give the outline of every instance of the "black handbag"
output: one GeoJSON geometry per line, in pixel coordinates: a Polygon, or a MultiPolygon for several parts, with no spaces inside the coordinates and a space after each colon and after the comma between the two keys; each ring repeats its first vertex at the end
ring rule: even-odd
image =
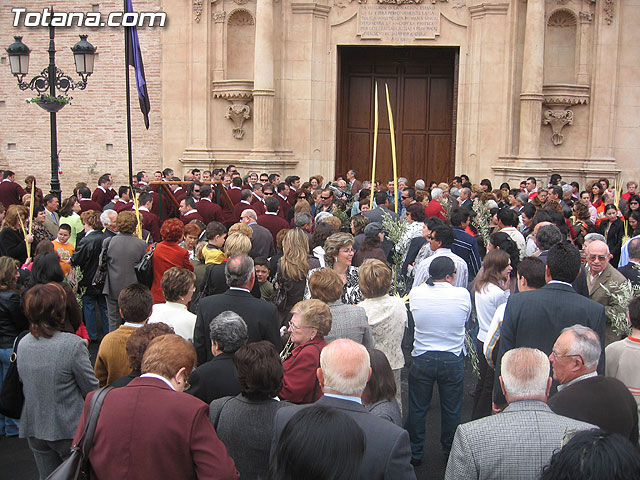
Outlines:
{"type": "Polygon", "coordinates": [[[89,455],[93,442],[93,438],[102,405],[106,396],[114,387],[103,387],[96,391],[92,397],[88,415],[85,419],[83,432],[79,439],[77,444],[73,445],[71,455],[48,476],[46,480],[89,480],[91,477],[91,468],[89,460],[89,455]]]}
{"type": "Polygon", "coordinates": [[[107,254],[108,248],[111,238],[107,238],[104,243],[100,254],[99,261],[96,271],[92,280],[92,285],[101,291],[104,286],[106,281],[107,273],[107,254]]]}
{"type": "Polygon", "coordinates": [[[10,358],[10,364],[0,390],[0,414],[10,418],[18,419],[20,418],[24,402],[23,386],[20,380],[17,365],[17,348],[20,341],[29,331],[24,331],[19,334],[14,341],[13,352],[10,358]]]}
{"type": "Polygon", "coordinates": [[[275,293],[271,301],[276,307],[279,312],[284,313],[286,310],[288,298],[287,297],[287,292],[282,278],[276,273],[275,284],[275,293]]]}
{"type": "Polygon", "coordinates": [[[153,281],[153,264],[152,260],[153,254],[157,244],[157,242],[152,244],[150,249],[146,252],[139,262],[135,265],[135,269],[136,277],[139,283],[151,288],[153,281]]]}

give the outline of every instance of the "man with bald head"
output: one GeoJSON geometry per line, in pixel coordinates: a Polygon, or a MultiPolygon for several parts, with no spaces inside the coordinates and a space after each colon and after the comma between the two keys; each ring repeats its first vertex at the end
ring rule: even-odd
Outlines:
{"type": "Polygon", "coordinates": [[[546,404],[551,386],[549,375],[549,360],[544,352],[531,348],[517,348],[506,352],[501,361],[500,387],[509,404],[502,413],[460,425],[456,432],[444,480],[471,479],[497,479],[502,478],[525,479],[537,479],[555,451],[562,447],[566,435],[575,431],[593,429],[594,425],[555,414],[546,404]]]}
{"type": "Polygon", "coordinates": [[[625,384],[613,377],[598,376],[596,370],[600,357],[601,345],[597,334],[589,328],[581,325],[574,325],[564,329],[556,341],[549,359],[553,368],[553,377],[559,384],[557,394],[549,400],[549,406],[555,413],[596,425],[608,433],[618,433],[629,439],[636,446],[638,442],[638,412],[635,400],[625,384]]]}
{"type": "Polygon", "coordinates": [[[610,322],[616,318],[626,318],[626,313],[627,305],[621,305],[617,295],[611,295],[612,290],[629,281],[610,264],[610,260],[613,256],[610,254],[608,245],[604,242],[600,240],[596,240],[589,243],[585,250],[587,263],[586,272],[586,281],[590,298],[604,306],[607,319],[610,322]]]}
{"type": "MultiPolygon", "coordinates": [[[[371,374],[370,360],[368,352],[365,347],[349,339],[336,339],[323,349],[320,356],[320,367],[316,373],[324,394],[315,404],[337,409],[349,415],[362,429],[366,438],[366,445],[359,476],[360,480],[378,480],[382,479],[393,480],[415,479],[415,473],[410,463],[411,458],[408,433],[391,422],[373,415],[362,404],[362,394],[371,374]]],[[[274,434],[271,450],[272,457],[281,434],[290,418],[305,406],[295,406],[281,409],[276,413],[274,434]]],[[[309,432],[310,439],[315,432],[309,432]]]]}

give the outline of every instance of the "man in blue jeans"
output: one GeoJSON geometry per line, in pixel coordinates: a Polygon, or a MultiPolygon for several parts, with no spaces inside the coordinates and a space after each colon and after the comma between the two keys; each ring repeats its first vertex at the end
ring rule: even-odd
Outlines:
{"type": "Polygon", "coordinates": [[[432,398],[433,385],[437,382],[440,396],[441,412],[441,442],[445,456],[449,454],[456,429],[461,420],[461,409],[463,396],[465,324],[471,312],[471,300],[469,292],[464,288],[455,286],[456,268],[454,262],[448,257],[441,256],[433,260],[429,267],[429,278],[427,282],[413,288],[409,294],[410,308],[415,322],[414,347],[412,353],[412,362],[409,372],[409,410],[405,428],[409,432],[412,455],[411,463],[416,466],[421,464],[424,451],[426,415],[432,398]]]}

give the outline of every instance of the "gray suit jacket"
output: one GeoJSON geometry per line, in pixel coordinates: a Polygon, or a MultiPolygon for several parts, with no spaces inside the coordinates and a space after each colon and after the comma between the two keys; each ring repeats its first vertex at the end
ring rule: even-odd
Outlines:
{"type": "Polygon", "coordinates": [[[619,284],[627,282],[626,278],[609,263],[599,276],[591,282],[589,270],[590,269],[586,268],[585,275],[590,298],[605,307],[605,313],[609,322],[617,315],[622,315],[626,316],[626,312],[627,306],[621,304],[603,288],[603,285],[610,290],[612,283],[619,284]]]}
{"type": "Polygon", "coordinates": [[[35,437],[42,440],[54,441],[73,438],[84,404],[84,399],[88,393],[99,386],[91,365],[86,344],[81,338],[73,334],[64,332],[57,332],[50,338],[34,338],[30,333],[19,342],[17,367],[23,386],[25,400],[20,420],[20,438],[35,437]]]}
{"type": "Polygon", "coordinates": [[[107,252],[107,276],[103,292],[110,297],[116,299],[123,288],[134,283],[138,283],[135,273],[134,267],[140,260],[145,253],[147,248],[146,242],[130,234],[120,234],[111,237],[107,252]]]}
{"type": "Polygon", "coordinates": [[[253,224],[249,225],[253,231],[252,240],[251,238],[252,247],[249,253],[249,257],[255,258],[260,256],[271,257],[275,252],[273,237],[270,232],[270,231],[254,222],[253,224]]]}
{"type": "Polygon", "coordinates": [[[581,430],[586,430],[598,427],[558,415],[555,415],[543,401],[528,400],[511,403],[502,413],[459,425],[455,435],[446,470],[445,480],[472,479],[538,479],[544,466],[549,462],[555,450],[561,448],[566,441],[565,435],[581,430]]]}
{"type": "Polygon", "coordinates": [[[352,340],[364,346],[368,349],[375,349],[375,341],[372,335],[366,312],[363,308],[355,305],[346,305],[339,300],[328,304],[332,315],[332,324],[330,332],[325,338],[328,343],[339,338],[344,338],[352,340]]]}
{"type": "MultiPolygon", "coordinates": [[[[391,480],[415,479],[415,472],[410,462],[411,456],[408,433],[403,429],[386,420],[379,418],[367,411],[365,407],[358,403],[351,401],[327,396],[323,396],[315,404],[335,408],[348,415],[361,427],[365,435],[366,441],[365,453],[361,465],[360,480],[376,480],[380,479],[391,480]]],[[[294,414],[303,408],[308,408],[312,404],[282,408],[276,413],[274,435],[271,447],[271,458],[273,458],[280,436],[285,426],[294,414]]]]}
{"type": "Polygon", "coordinates": [[[45,216],[44,225],[50,234],[57,238],[59,218],[58,212],[55,213],[57,221],[54,221],[49,212],[45,208],[45,216]]]}

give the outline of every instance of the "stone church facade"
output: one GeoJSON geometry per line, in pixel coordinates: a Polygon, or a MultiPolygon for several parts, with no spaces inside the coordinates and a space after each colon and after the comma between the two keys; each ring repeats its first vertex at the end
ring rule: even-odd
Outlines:
{"type": "MultiPolygon", "coordinates": [[[[385,180],[391,173],[391,146],[386,91],[393,116],[399,173],[412,179],[443,180],[460,173],[514,183],[529,175],[544,178],[555,172],[584,184],[587,179],[604,176],[624,181],[640,177],[640,32],[640,0],[325,0],[315,1],[269,0],[146,0],[133,3],[138,10],[160,9],[168,14],[165,28],[139,30],[152,104],[152,128],[143,133],[134,97],[134,170],[171,166],[179,173],[195,167],[206,169],[233,163],[244,170],[331,176],[352,167],[369,179],[374,139],[377,86],[378,119],[376,177],[385,180]]],[[[116,49],[100,43],[103,30],[95,29],[96,44],[105,45],[87,92],[100,110],[100,118],[120,133],[123,129],[119,98],[107,104],[98,92],[109,78],[98,69],[124,62],[116,49]]],[[[104,140],[88,136],[86,154],[96,158],[99,171],[119,171],[126,142],[115,141],[110,152],[104,149],[104,140]]],[[[6,119],[0,119],[0,167],[20,160],[21,150],[10,140],[18,135],[6,119]]],[[[13,79],[4,71],[0,80],[0,96],[16,95],[13,79]]],[[[45,166],[49,139],[43,136],[40,146],[45,166]]],[[[119,9],[118,2],[106,2],[98,8],[119,9]]],[[[82,100],[85,115],[92,102],[82,100]]],[[[5,109],[14,108],[8,99],[5,109]]]]}

